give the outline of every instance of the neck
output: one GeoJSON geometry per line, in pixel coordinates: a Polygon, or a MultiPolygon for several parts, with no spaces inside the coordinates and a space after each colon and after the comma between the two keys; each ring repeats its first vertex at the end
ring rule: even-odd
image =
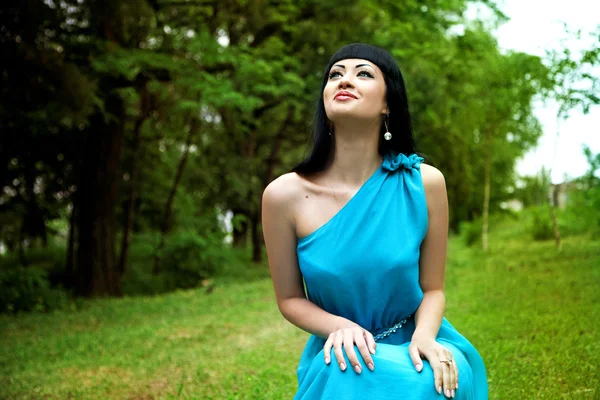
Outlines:
{"type": "Polygon", "coordinates": [[[366,122],[365,124],[353,121],[352,123],[335,123],[335,148],[332,163],[330,167],[330,173],[333,179],[341,183],[352,186],[361,186],[375,171],[381,164],[382,160],[378,150],[379,140],[380,120],[366,122]]]}

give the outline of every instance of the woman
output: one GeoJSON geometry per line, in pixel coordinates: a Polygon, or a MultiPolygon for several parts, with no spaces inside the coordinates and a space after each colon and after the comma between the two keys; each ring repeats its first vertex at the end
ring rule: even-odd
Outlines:
{"type": "Polygon", "coordinates": [[[415,153],[407,98],[403,78],[393,57],[385,50],[367,44],[350,44],[334,53],[326,69],[320,99],[315,116],[315,143],[311,154],[292,171],[271,182],[263,194],[263,230],[277,302],[282,315],[293,324],[312,334],[301,357],[297,372],[299,386],[295,399],[436,399],[442,397],[462,399],[487,399],[487,384],[484,364],[474,347],[450,325],[443,315],[445,300],[443,288],[448,230],[448,208],[444,177],[435,167],[420,163],[424,160],[415,153]]]}

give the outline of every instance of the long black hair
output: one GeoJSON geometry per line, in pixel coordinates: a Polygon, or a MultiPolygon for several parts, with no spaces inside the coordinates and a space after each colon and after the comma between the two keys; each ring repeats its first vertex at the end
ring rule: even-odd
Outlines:
{"type": "Polygon", "coordinates": [[[334,63],[344,59],[364,59],[372,62],[379,67],[383,74],[386,87],[386,96],[389,115],[387,122],[389,130],[392,134],[391,140],[382,140],[385,129],[383,123],[380,130],[379,153],[383,156],[387,153],[402,153],[409,155],[415,152],[415,147],[412,129],[412,122],[409,110],[408,100],[404,80],[398,65],[392,55],[386,50],[372,45],[360,43],[353,43],[340,48],[331,58],[325,70],[319,98],[313,120],[313,147],[308,156],[291,170],[300,174],[310,174],[325,170],[331,161],[333,152],[333,136],[329,134],[329,125],[324,106],[323,92],[328,80],[330,70],[334,63]]]}

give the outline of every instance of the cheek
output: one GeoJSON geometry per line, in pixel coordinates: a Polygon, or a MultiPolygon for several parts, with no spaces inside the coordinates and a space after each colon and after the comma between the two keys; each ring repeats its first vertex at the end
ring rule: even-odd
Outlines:
{"type": "Polygon", "coordinates": [[[380,107],[387,103],[387,94],[385,88],[378,87],[373,91],[373,95],[372,97],[376,102],[377,106],[380,107]]]}
{"type": "Polygon", "coordinates": [[[324,104],[326,111],[328,110],[332,102],[332,98],[335,92],[336,87],[329,84],[324,88],[323,93],[323,98],[324,104]]]}
{"type": "Polygon", "coordinates": [[[327,100],[332,97],[337,86],[330,83],[327,83],[323,91],[323,95],[325,100],[327,100]]]}
{"type": "Polygon", "coordinates": [[[368,87],[365,87],[362,93],[366,101],[365,105],[369,107],[369,109],[374,108],[380,108],[382,104],[386,103],[386,95],[385,91],[381,89],[378,85],[373,85],[368,87]]]}
{"type": "Polygon", "coordinates": [[[377,83],[369,88],[371,96],[374,98],[379,99],[385,100],[386,96],[386,88],[379,83],[377,83]]]}

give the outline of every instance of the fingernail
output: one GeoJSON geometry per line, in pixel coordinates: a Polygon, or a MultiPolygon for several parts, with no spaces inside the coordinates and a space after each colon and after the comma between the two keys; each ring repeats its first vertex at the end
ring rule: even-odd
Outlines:
{"type": "Polygon", "coordinates": [[[422,364],[418,364],[415,366],[417,371],[420,372],[421,372],[422,368],[422,364]]]}
{"type": "Polygon", "coordinates": [[[449,389],[446,390],[446,395],[447,397],[451,397],[451,393],[449,389]]]}
{"type": "Polygon", "coordinates": [[[458,383],[456,383],[456,391],[458,388],[458,383]]]}
{"type": "Polygon", "coordinates": [[[329,357],[326,357],[325,359],[325,363],[328,364],[330,363],[330,361],[329,357]]]}
{"type": "Polygon", "coordinates": [[[439,385],[437,391],[440,395],[442,392],[442,387],[440,386],[439,385]]]}
{"type": "Polygon", "coordinates": [[[355,365],[354,369],[356,373],[360,374],[361,372],[361,367],[359,365],[355,365]]]}
{"type": "Polygon", "coordinates": [[[345,363],[343,362],[342,362],[339,364],[342,371],[345,371],[346,367],[345,363]]]}
{"type": "Polygon", "coordinates": [[[452,393],[452,398],[456,397],[455,396],[455,390],[452,390],[451,395],[452,393]]]}
{"type": "Polygon", "coordinates": [[[373,354],[375,354],[375,349],[371,347],[370,349],[370,353],[373,354]]]}
{"type": "Polygon", "coordinates": [[[372,371],[374,371],[374,367],[373,363],[369,363],[368,366],[368,368],[372,371]]]}

